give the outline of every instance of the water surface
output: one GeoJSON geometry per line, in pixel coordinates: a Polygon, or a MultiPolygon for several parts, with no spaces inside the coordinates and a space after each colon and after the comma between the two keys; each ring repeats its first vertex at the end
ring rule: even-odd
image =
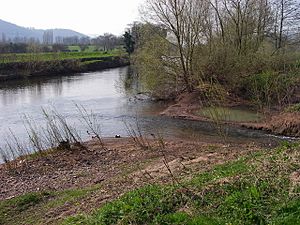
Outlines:
{"type": "Polygon", "coordinates": [[[249,110],[250,109],[237,108],[217,107],[207,107],[197,111],[196,114],[199,115],[215,120],[225,121],[230,122],[258,122],[262,120],[263,116],[257,112],[249,110]]]}
{"type": "MultiPolygon", "coordinates": [[[[117,134],[124,136],[128,135],[123,122],[134,123],[136,117],[138,117],[141,128],[147,133],[154,133],[161,132],[164,136],[179,137],[184,137],[197,139],[210,138],[217,139],[218,133],[212,125],[206,122],[198,122],[175,119],[158,116],[158,113],[167,106],[163,103],[157,103],[145,100],[141,101],[133,98],[138,91],[136,82],[132,82],[132,71],[129,67],[125,67],[97,72],[77,74],[70,76],[62,76],[47,78],[37,78],[28,80],[4,82],[0,84],[0,146],[4,146],[10,135],[8,131],[10,128],[21,141],[27,140],[27,134],[24,125],[24,115],[28,116],[34,120],[37,126],[41,126],[45,123],[40,109],[44,108],[55,107],[69,122],[75,126],[85,139],[89,138],[84,127],[79,121],[79,115],[74,103],[84,106],[88,110],[92,110],[97,117],[101,127],[103,137],[113,137],[117,134]]],[[[270,138],[261,132],[251,131],[234,127],[227,127],[228,135],[235,141],[263,141],[268,143],[270,138]]]]}

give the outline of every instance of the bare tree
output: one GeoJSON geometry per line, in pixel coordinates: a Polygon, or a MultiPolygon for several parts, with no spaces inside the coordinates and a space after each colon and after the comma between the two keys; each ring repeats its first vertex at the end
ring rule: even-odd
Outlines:
{"type": "Polygon", "coordinates": [[[274,0],[272,3],[274,14],[274,19],[275,21],[274,26],[275,46],[277,50],[282,48],[285,44],[286,40],[287,40],[289,35],[295,34],[295,30],[299,28],[300,16],[300,3],[296,0],[274,0]]]}
{"type": "Polygon", "coordinates": [[[215,0],[211,0],[210,3],[215,12],[216,16],[217,26],[216,28],[221,30],[215,34],[221,33],[222,38],[223,42],[228,42],[236,48],[239,54],[245,54],[248,50],[252,51],[256,51],[260,45],[265,39],[268,28],[270,25],[270,8],[268,0],[225,0],[219,1],[215,0]]]}
{"type": "MultiPolygon", "coordinates": [[[[174,80],[177,93],[186,90],[190,92],[196,89],[201,89],[202,82],[209,82],[213,80],[222,84],[235,85],[241,80],[245,79],[254,74],[258,74],[271,68],[277,69],[270,60],[281,60],[273,52],[290,43],[291,37],[297,38],[295,29],[299,27],[299,15],[300,9],[298,0],[148,0],[145,9],[142,13],[147,23],[151,23],[164,28],[168,34],[166,38],[152,38],[147,46],[147,51],[139,51],[144,61],[150,64],[154,64],[170,80],[175,76],[174,80]],[[154,51],[149,51],[155,46],[155,42],[163,47],[154,51]],[[276,43],[273,48],[273,37],[276,43]]],[[[161,72],[155,77],[161,82],[161,72]]],[[[155,78],[151,72],[152,82],[155,78]]]]}
{"type": "Polygon", "coordinates": [[[187,90],[192,92],[193,88],[193,55],[198,44],[204,41],[205,36],[203,32],[205,29],[205,17],[208,17],[209,7],[208,1],[202,0],[148,0],[146,9],[147,21],[156,23],[166,28],[169,33],[169,41],[178,52],[178,59],[181,71],[179,72],[182,76],[187,90]]]}

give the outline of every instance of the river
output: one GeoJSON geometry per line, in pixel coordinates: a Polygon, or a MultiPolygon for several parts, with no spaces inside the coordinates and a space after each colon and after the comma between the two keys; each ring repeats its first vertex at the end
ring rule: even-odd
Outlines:
{"type": "MultiPolygon", "coordinates": [[[[101,132],[103,137],[114,137],[115,135],[128,136],[123,122],[134,123],[137,116],[141,127],[147,134],[159,132],[167,137],[208,138],[219,139],[213,126],[206,122],[198,122],[162,117],[157,114],[167,106],[163,103],[152,102],[149,100],[139,100],[134,97],[136,93],[134,85],[124,85],[124,81],[131,77],[132,70],[128,67],[121,68],[106,70],[97,72],[77,74],[70,76],[61,76],[46,78],[33,78],[26,80],[19,80],[0,83],[0,146],[6,146],[6,140],[11,138],[10,129],[22,142],[27,140],[27,133],[24,124],[24,115],[32,118],[37,126],[41,126],[45,123],[42,113],[42,108],[54,107],[58,111],[81,133],[84,139],[89,138],[84,127],[79,121],[79,116],[75,103],[84,106],[88,111],[92,110],[101,125],[101,132]]],[[[247,130],[234,127],[227,127],[229,137],[234,141],[256,141],[268,143],[275,139],[261,132],[247,130]]]]}

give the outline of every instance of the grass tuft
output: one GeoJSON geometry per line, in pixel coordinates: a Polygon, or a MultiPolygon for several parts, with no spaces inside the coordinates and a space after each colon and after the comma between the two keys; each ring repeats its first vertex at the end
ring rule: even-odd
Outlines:
{"type": "Polygon", "coordinates": [[[154,185],[145,187],[128,193],[113,202],[108,203],[91,215],[80,215],[69,218],[63,222],[65,225],[76,224],[85,224],[90,225],[99,224],[103,225],[114,224],[129,224],[142,225],[147,224],[151,225],[158,224],[181,224],[185,225],[200,224],[299,224],[300,213],[300,200],[294,196],[299,196],[299,184],[294,185],[290,178],[291,174],[300,169],[300,153],[298,144],[288,145],[283,143],[280,148],[251,155],[245,158],[216,167],[212,170],[202,174],[195,175],[193,179],[184,183],[184,187],[175,185],[168,185],[162,186],[154,185]]]}

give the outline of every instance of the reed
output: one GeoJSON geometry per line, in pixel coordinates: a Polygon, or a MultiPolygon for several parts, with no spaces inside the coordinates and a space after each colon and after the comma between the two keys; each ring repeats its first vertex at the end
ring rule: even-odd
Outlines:
{"type": "Polygon", "coordinates": [[[106,149],[104,142],[101,135],[101,125],[99,121],[98,122],[98,117],[93,112],[93,111],[88,112],[86,108],[85,107],[81,105],[75,104],[75,105],[80,116],[80,119],[81,121],[85,126],[87,130],[87,134],[91,136],[92,138],[97,140],[102,148],[102,149],[106,149]]]}
{"type": "MultiPolygon", "coordinates": [[[[75,147],[82,149],[86,149],[80,134],[75,127],[70,124],[65,117],[61,114],[53,107],[48,109],[42,108],[42,113],[44,121],[44,125],[37,125],[33,119],[24,114],[23,123],[27,133],[27,136],[23,142],[19,139],[11,129],[8,129],[7,136],[5,139],[5,145],[0,148],[0,159],[7,164],[11,164],[16,163],[17,159],[23,159],[27,156],[33,153],[38,154],[45,154],[50,149],[66,150],[71,151],[75,147]]],[[[94,114],[90,115],[87,114],[87,110],[83,107],[79,108],[81,111],[81,117],[80,121],[84,121],[85,123],[96,136],[99,141],[101,141],[101,146],[105,145],[98,131],[98,125],[96,123],[96,117],[94,114]]]]}

